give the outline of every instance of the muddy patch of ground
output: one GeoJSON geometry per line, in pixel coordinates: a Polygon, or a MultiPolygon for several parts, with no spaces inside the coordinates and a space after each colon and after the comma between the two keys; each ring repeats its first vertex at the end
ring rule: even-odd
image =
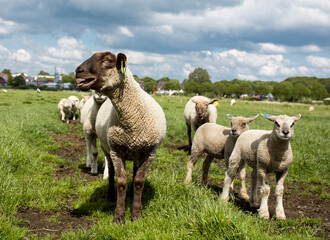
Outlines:
{"type": "MultiPolygon", "coordinates": [[[[77,214],[76,210],[70,207],[73,199],[67,198],[67,207],[53,212],[49,211],[41,211],[36,208],[27,208],[23,206],[19,207],[16,217],[22,220],[19,226],[24,227],[29,229],[29,233],[34,234],[40,237],[52,236],[53,239],[58,239],[64,231],[75,230],[82,228],[89,228],[94,225],[94,221],[84,216],[77,214]]],[[[52,134],[53,139],[62,146],[57,150],[49,152],[52,154],[59,156],[65,160],[64,164],[59,164],[54,174],[54,175],[60,179],[70,176],[75,176],[89,181],[93,181],[100,178],[100,175],[94,176],[90,174],[90,168],[86,168],[80,161],[81,157],[86,156],[85,138],[77,129],[78,121],[70,121],[71,129],[69,133],[65,134],[52,134]]]]}
{"type": "MultiPolygon", "coordinates": [[[[315,187],[321,186],[316,184],[290,183],[285,183],[285,193],[283,197],[283,203],[287,219],[297,219],[308,218],[322,220],[322,226],[317,232],[317,236],[330,239],[330,201],[321,197],[321,195],[312,190],[315,187]]],[[[249,203],[238,197],[239,187],[235,186],[235,198],[234,203],[241,209],[246,212],[252,212],[257,214],[257,209],[250,208],[249,203]]],[[[275,206],[276,202],[273,188],[271,188],[271,193],[269,199],[269,210],[272,218],[275,214],[275,206]]],[[[223,182],[219,183],[212,181],[210,181],[208,186],[220,194],[222,193],[223,182]]],[[[179,144],[172,145],[168,144],[163,146],[167,148],[187,151],[189,145],[179,144]]],[[[225,164],[223,160],[215,160],[215,162],[220,168],[220,173],[225,173],[225,164]]],[[[270,176],[270,183],[273,187],[275,183],[274,176],[270,176]]],[[[322,187],[329,195],[330,189],[322,185],[322,187]]],[[[248,173],[245,180],[250,183],[250,177],[248,173]]]]}

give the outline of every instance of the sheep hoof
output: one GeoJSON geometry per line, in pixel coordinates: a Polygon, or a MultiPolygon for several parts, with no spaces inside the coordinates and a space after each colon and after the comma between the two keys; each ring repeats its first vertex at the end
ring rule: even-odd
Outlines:
{"type": "Polygon", "coordinates": [[[121,224],[119,225],[124,224],[124,214],[115,214],[115,216],[113,220],[113,223],[119,224],[121,224]]]}
{"type": "Polygon", "coordinates": [[[269,219],[269,214],[268,210],[260,210],[259,208],[259,216],[264,219],[269,219]]]}

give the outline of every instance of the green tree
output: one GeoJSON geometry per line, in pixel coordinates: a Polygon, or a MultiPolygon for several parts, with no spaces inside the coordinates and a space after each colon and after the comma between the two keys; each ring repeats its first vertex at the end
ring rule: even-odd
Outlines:
{"type": "Polygon", "coordinates": [[[213,86],[211,82],[203,82],[203,84],[202,82],[198,88],[198,92],[199,94],[203,94],[211,92],[213,92],[213,86]]]}
{"type": "Polygon", "coordinates": [[[68,82],[74,85],[76,84],[76,79],[73,72],[71,73],[67,74],[69,75],[65,74],[62,74],[62,82],[64,83],[68,82]]]}
{"type": "Polygon", "coordinates": [[[8,85],[15,87],[20,87],[18,86],[26,85],[24,75],[22,74],[20,75],[19,75],[13,78],[9,81],[8,80],[8,85]]]}
{"type": "Polygon", "coordinates": [[[165,87],[164,86],[165,90],[180,90],[181,88],[181,84],[180,86],[179,80],[175,79],[169,79],[167,82],[166,80],[165,87]]]}
{"type": "Polygon", "coordinates": [[[255,87],[255,93],[261,96],[261,97],[265,97],[266,95],[270,93],[270,87],[267,86],[267,85],[260,83],[261,84],[257,84],[255,87]]]}
{"type": "Polygon", "coordinates": [[[242,82],[238,84],[237,94],[238,93],[240,95],[244,94],[248,94],[252,93],[252,87],[250,83],[246,82],[242,82]]]}
{"type": "Polygon", "coordinates": [[[220,95],[224,94],[227,90],[227,88],[224,83],[220,82],[217,82],[213,83],[213,91],[216,95],[220,95]]]}
{"type": "Polygon", "coordinates": [[[143,78],[144,83],[145,81],[144,90],[149,93],[156,91],[157,87],[157,81],[154,79],[150,77],[147,76],[143,78]]]}
{"type": "Polygon", "coordinates": [[[311,94],[311,92],[308,87],[307,88],[304,84],[300,83],[296,83],[298,84],[295,84],[292,90],[292,97],[294,101],[298,101],[305,97],[309,97],[311,94]]]}
{"type": "Polygon", "coordinates": [[[51,75],[49,73],[42,70],[39,70],[41,71],[37,74],[40,75],[51,75]]]}
{"type": "Polygon", "coordinates": [[[278,98],[279,100],[286,101],[290,101],[292,98],[292,84],[288,82],[281,82],[276,84],[275,84],[273,88],[273,92],[272,92],[275,98],[278,98]]]}
{"type": "Polygon", "coordinates": [[[318,83],[314,83],[312,86],[311,90],[312,96],[313,98],[317,100],[321,100],[327,97],[328,95],[328,93],[326,89],[323,84],[318,83]]]}
{"type": "Polygon", "coordinates": [[[204,82],[210,82],[211,84],[210,76],[207,71],[208,70],[199,67],[197,68],[195,68],[194,71],[189,74],[189,80],[193,81],[199,84],[203,83],[204,82]]]}
{"type": "Polygon", "coordinates": [[[185,85],[184,90],[187,93],[198,93],[198,90],[199,86],[196,82],[192,81],[187,81],[185,85]]]}
{"type": "Polygon", "coordinates": [[[12,78],[12,74],[10,69],[3,69],[2,73],[9,75],[8,76],[7,82],[11,80],[12,78]]]}

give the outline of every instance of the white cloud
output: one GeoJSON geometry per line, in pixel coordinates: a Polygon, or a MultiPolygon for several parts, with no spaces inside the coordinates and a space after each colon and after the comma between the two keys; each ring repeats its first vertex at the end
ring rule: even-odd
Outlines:
{"type": "Polygon", "coordinates": [[[300,50],[304,52],[318,52],[322,51],[322,49],[316,45],[307,45],[300,48],[300,50]]]}
{"type": "Polygon", "coordinates": [[[315,56],[307,56],[306,59],[307,62],[313,66],[319,68],[330,68],[330,58],[327,58],[315,56]]]}
{"type": "Polygon", "coordinates": [[[251,75],[247,74],[249,75],[238,73],[238,75],[237,75],[239,79],[244,80],[257,80],[258,79],[255,75],[251,75]]]}
{"type": "Polygon", "coordinates": [[[134,35],[128,28],[123,26],[119,26],[118,30],[119,30],[120,33],[129,37],[134,37],[134,35]]]}
{"type": "Polygon", "coordinates": [[[81,41],[79,42],[74,38],[63,37],[59,39],[58,38],[57,45],[58,43],[58,48],[54,47],[49,47],[47,48],[47,52],[53,57],[63,59],[81,59],[83,58],[83,54],[86,47],[83,45],[81,41]]]}
{"type": "Polygon", "coordinates": [[[128,63],[143,65],[144,64],[151,64],[160,63],[164,62],[164,57],[160,54],[151,53],[134,51],[128,50],[129,51],[125,51],[125,52],[127,56],[128,63]]]}
{"type": "Polygon", "coordinates": [[[272,43],[259,43],[260,48],[262,52],[269,53],[286,53],[287,51],[285,47],[281,45],[276,45],[272,43]]]}
{"type": "Polygon", "coordinates": [[[27,51],[23,49],[19,49],[19,50],[14,53],[13,52],[13,57],[16,61],[21,62],[29,62],[31,60],[31,56],[27,51]]]}
{"type": "Polygon", "coordinates": [[[13,33],[22,29],[23,29],[23,25],[21,24],[16,23],[12,21],[7,21],[1,18],[0,19],[0,35],[7,35],[13,33]]]}

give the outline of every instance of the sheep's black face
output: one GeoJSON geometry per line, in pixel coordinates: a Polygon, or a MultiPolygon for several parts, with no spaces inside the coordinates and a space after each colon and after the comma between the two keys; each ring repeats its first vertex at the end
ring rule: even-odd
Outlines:
{"type": "Polygon", "coordinates": [[[117,60],[116,56],[110,52],[99,52],[94,54],[88,59],[81,64],[81,65],[77,67],[76,72],[77,83],[78,87],[82,90],[87,90],[92,89],[99,90],[104,84],[104,80],[107,76],[107,72],[111,69],[116,68],[117,60]]]}

